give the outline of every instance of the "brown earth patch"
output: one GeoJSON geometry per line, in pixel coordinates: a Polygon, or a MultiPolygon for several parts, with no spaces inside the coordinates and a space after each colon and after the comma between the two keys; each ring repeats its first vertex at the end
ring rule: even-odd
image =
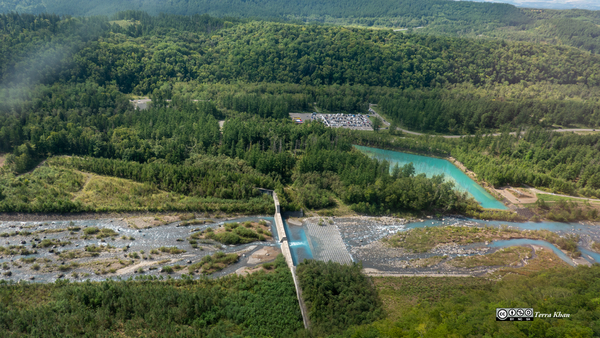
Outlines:
{"type": "Polygon", "coordinates": [[[248,260],[248,264],[257,264],[272,261],[277,257],[277,255],[281,253],[281,249],[274,247],[263,247],[255,252],[250,256],[248,260]]]}

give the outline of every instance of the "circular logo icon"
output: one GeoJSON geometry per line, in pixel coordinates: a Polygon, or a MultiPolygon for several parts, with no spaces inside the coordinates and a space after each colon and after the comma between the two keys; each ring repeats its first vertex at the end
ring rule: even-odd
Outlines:
{"type": "Polygon", "coordinates": [[[497,312],[497,317],[502,320],[506,319],[508,316],[508,311],[505,309],[499,309],[497,312]]]}
{"type": "Polygon", "coordinates": [[[525,310],[525,315],[528,317],[532,317],[533,315],[533,309],[529,308],[525,310]]]}
{"type": "Polygon", "coordinates": [[[518,310],[517,308],[517,316],[522,317],[524,316],[525,312],[523,309],[519,308],[518,310]]]}
{"type": "Polygon", "coordinates": [[[514,309],[509,309],[509,311],[508,312],[510,317],[515,317],[516,315],[516,310],[514,309]]]}

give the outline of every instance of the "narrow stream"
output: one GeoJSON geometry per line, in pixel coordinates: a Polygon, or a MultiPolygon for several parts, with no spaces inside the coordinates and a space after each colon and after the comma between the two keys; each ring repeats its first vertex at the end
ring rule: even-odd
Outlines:
{"type": "MultiPolygon", "coordinates": [[[[548,230],[563,236],[572,234],[588,236],[596,241],[600,241],[600,226],[581,223],[536,222],[520,222],[488,221],[459,217],[448,217],[440,219],[426,219],[422,221],[400,224],[383,225],[375,221],[364,220],[360,222],[350,222],[354,225],[340,227],[340,231],[347,248],[350,252],[355,248],[363,247],[395,233],[417,228],[448,226],[465,226],[474,227],[491,226],[495,227],[508,226],[520,230],[548,230]]],[[[570,265],[574,265],[573,261],[558,248],[554,245],[545,241],[524,239],[509,240],[492,242],[487,247],[495,248],[519,245],[539,245],[551,249],[562,259],[570,265]]],[[[591,251],[579,245],[578,249],[582,252],[582,256],[591,263],[600,263],[600,254],[591,251]]],[[[348,222],[349,219],[340,218],[339,222],[348,222]]]]}
{"type": "Polygon", "coordinates": [[[574,262],[565,254],[558,248],[554,245],[542,240],[522,239],[511,239],[509,240],[505,240],[495,241],[489,244],[488,247],[495,248],[504,248],[513,246],[532,245],[536,245],[545,247],[552,250],[558,257],[572,266],[575,266],[574,262]]]}

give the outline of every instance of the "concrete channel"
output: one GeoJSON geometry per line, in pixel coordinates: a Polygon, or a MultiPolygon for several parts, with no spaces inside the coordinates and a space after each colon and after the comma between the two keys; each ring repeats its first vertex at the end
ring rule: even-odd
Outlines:
{"type": "Polygon", "coordinates": [[[304,327],[308,330],[310,324],[306,307],[302,297],[302,291],[300,287],[296,273],[296,268],[294,265],[282,218],[280,205],[276,194],[273,190],[272,194],[275,205],[275,213],[274,218],[282,253],[288,266],[291,271],[303,320],[304,327]]]}

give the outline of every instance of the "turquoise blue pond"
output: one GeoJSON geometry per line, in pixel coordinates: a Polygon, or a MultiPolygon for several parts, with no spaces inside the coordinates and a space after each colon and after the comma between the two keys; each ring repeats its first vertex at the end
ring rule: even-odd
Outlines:
{"type": "Polygon", "coordinates": [[[454,182],[457,190],[461,191],[465,191],[477,201],[483,208],[507,210],[508,209],[504,204],[497,200],[484,189],[459,169],[447,160],[393,151],[355,145],[354,147],[370,157],[390,162],[392,168],[396,163],[401,167],[412,162],[415,168],[417,174],[425,173],[428,178],[437,175],[444,174],[447,180],[454,182]]]}

